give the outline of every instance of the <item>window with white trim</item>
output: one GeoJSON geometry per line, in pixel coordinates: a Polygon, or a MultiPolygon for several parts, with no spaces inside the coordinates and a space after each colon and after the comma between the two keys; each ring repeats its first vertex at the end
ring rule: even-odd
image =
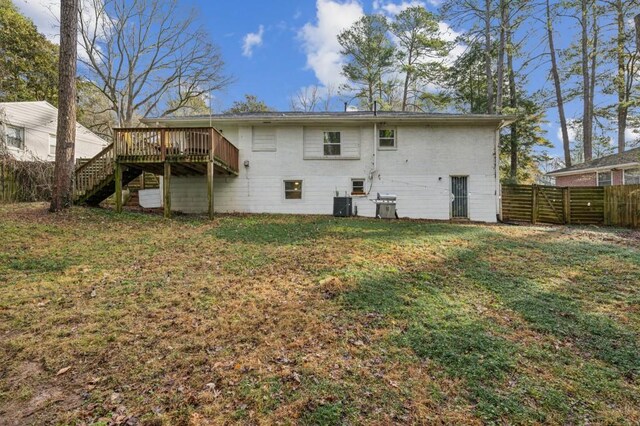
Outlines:
{"type": "Polygon", "coordinates": [[[55,157],[56,153],[56,135],[54,134],[49,134],[49,155],[55,157]]]}
{"type": "Polygon", "coordinates": [[[396,142],[396,130],[392,128],[382,128],[378,130],[378,145],[380,149],[397,149],[396,142]]]}
{"type": "Polygon", "coordinates": [[[611,186],[612,184],[612,175],[611,171],[607,171],[605,172],[598,172],[597,175],[597,182],[598,186],[611,186]]]}
{"type": "Polygon", "coordinates": [[[302,180],[285,180],[284,183],[285,199],[302,199],[302,180]]]}
{"type": "Polygon", "coordinates": [[[20,149],[24,149],[24,128],[10,125],[6,125],[6,142],[7,146],[20,149]]]}
{"type": "Polygon", "coordinates": [[[636,168],[632,169],[628,169],[624,170],[624,183],[628,185],[635,185],[640,184],[640,168],[636,168]]]}
{"type": "Polygon", "coordinates": [[[325,131],[323,135],[323,150],[324,156],[341,156],[341,132],[337,131],[325,131]]]}
{"type": "Polygon", "coordinates": [[[354,195],[366,195],[365,190],[365,179],[361,178],[353,178],[352,181],[352,190],[351,194],[354,195]]]}

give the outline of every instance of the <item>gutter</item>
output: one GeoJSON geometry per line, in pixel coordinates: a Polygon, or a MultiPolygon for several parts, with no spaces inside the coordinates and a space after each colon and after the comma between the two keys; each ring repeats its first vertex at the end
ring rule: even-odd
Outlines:
{"type": "Polygon", "coordinates": [[[216,117],[180,118],[145,118],[140,121],[148,125],[160,124],[175,125],[192,125],[197,122],[200,125],[209,125],[209,123],[252,123],[259,124],[282,123],[305,123],[332,122],[373,123],[382,121],[398,123],[414,123],[437,124],[445,125],[450,124],[473,125],[484,124],[488,125],[497,124],[499,129],[512,123],[516,120],[516,116],[498,116],[494,117],[480,116],[445,116],[407,117],[397,117],[380,115],[374,116],[343,117],[338,116],[296,117],[286,116],[260,117],[251,116],[243,117],[228,117],[220,116],[216,117]]]}
{"type": "Polygon", "coordinates": [[[626,163],[609,166],[593,167],[582,169],[572,170],[560,172],[553,172],[546,173],[546,176],[550,176],[554,177],[559,176],[566,176],[578,174],[595,172],[607,170],[623,169],[640,166],[640,162],[633,162],[631,163],[626,163]]]}

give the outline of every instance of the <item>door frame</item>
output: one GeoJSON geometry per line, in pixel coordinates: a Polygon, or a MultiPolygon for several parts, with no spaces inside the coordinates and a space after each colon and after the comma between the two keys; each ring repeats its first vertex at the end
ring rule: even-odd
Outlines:
{"type": "Polygon", "coordinates": [[[450,220],[470,220],[470,212],[469,193],[470,175],[462,174],[449,175],[449,200],[450,220]],[[467,182],[466,191],[466,217],[453,217],[453,203],[454,199],[453,186],[453,178],[466,178],[466,184],[467,182]]]}

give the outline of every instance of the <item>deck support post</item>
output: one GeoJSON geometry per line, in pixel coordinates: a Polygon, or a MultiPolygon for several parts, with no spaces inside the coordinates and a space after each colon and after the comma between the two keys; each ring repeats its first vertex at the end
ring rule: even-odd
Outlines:
{"type": "Polygon", "coordinates": [[[171,181],[170,183],[171,177],[171,163],[165,161],[164,165],[163,188],[163,194],[164,218],[171,218],[171,181]]]}
{"type": "Polygon", "coordinates": [[[214,219],[214,162],[210,160],[207,164],[207,182],[208,204],[208,214],[210,219],[214,219]]]}
{"type": "Polygon", "coordinates": [[[123,172],[121,163],[117,162],[115,164],[115,208],[117,213],[121,213],[123,209],[123,187],[122,189],[123,172]]]}

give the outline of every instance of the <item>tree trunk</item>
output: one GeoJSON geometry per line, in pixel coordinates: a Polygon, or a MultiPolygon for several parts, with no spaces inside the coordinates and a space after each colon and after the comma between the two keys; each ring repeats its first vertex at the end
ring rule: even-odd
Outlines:
{"type": "MultiPolygon", "coordinates": [[[[513,183],[517,183],[517,173],[519,165],[518,158],[518,152],[519,148],[518,139],[518,131],[517,120],[510,127],[510,176],[513,183]]],[[[510,101],[510,106],[515,112],[518,106],[517,91],[513,61],[513,49],[507,49],[507,69],[509,81],[510,101]]],[[[507,25],[506,30],[506,41],[508,46],[511,46],[512,38],[511,28],[507,25]]]]}
{"type": "Polygon", "coordinates": [[[592,130],[593,122],[591,114],[592,110],[591,87],[590,76],[588,26],[588,14],[589,10],[588,6],[589,0],[581,0],[581,43],[583,90],[583,140],[584,162],[592,160],[592,130]]]}
{"type": "Polygon", "coordinates": [[[634,17],[636,32],[636,49],[639,53],[640,51],[640,14],[639,14],[634,17]]]}
{"type": "Polygon", "coordinates": [[[61,0],[60,26],[58,114],[56,142],[56,152],[52,198],[49,211],[54,212],[71,206],[73,199],[73,182],[76,128],[76,82],[77,36],[78,0],[61,0]]]}
{"type": "Polygon", "coordinates": [[[597,73],[597,58],[599,50],[599,30],[597,18],[597,6],[594,1],[591,9],[593,14],[592,17],[592,34],[591,36],[593,45],[591,51],[590,57],[591,61],[590,75],[589,108],[589,118],[591,122],[589,136],[590,134],[591,144],[593,140],[593,126],[595,114],[595,93],[597,73]]]}
{"type": "Polygon", "coordinates": [[[412,57],[413,53],[411,49],[409,49],[408,56],[407,69],[405,77],[403,94],[402,103],[402,111],[406,111],[409,85],[411,73],[411,68],[413,59],[412,57]]]}
{"type": "Polygon", "coordinates": [[[623,4],[622,0],[617,0],[615,5],[617,14],[617,41],[616,48],[618,72],[615,85],[618,93],[618,105],[617,109],[618,123],[618,133],[617,138],[618,152],[621,153],[625,151],[626,140],[625,137],[627,121],[628,105],[627,107],[626,84],[625,49],[625,41],[626,37],[625,30],[625,20],[623,4]]]}
{"type": "Polygon", "coordinates": [[[566,117],[564,107],[564,103],[560,78],[558,70],[556,51],[554,42],[553,27],[551,17],[550,4],[549,0],[546,0],[546,6],[547,32],[551,61],[551,71],[553,78],[556,96],[556,100],[559,118],[562,137],[564,155],[565,167],[571,167],[571,160],[570,143],[566,117]]]}
{"type": "Polygon", "coordinates": [[[485,0],[485,71],[487,87],[487,114],[494,114],[494,105],[493,103],[494,99],[493,80],[492,65],[491,50],[492,46],[491,39],[491,0],[485,0]]]}
{"type": "Polygon", "coordinates": [[[501,16],[500,23],[500,38],[497,62],[496,77],[497,84],[496,89],[496,113],[502,114],[504,83],[504,65],[505,43],[505,33],[506,29],[509,24],[508,5],[508,1],[502,0],[500,2],[500,12],[501,16]]]}

